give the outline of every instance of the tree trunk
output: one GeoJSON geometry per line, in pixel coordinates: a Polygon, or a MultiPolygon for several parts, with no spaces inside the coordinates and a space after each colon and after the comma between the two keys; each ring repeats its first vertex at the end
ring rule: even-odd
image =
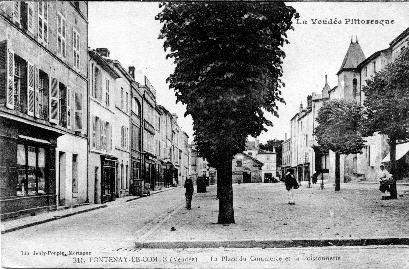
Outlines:
{"type": "Polygon", "coordinates": [[[218,224],[226,224],[235,223],[234,217],[233,202],[232,176],[232,162],[231,158],[227,158],[227,159],[223,161],[221,166],[217,170],[221,172],[218,175],[219,205],[218,224]]]}
{"type": "Polygon", "coordinates": [[[335,191],[340,191],[340,154],[337,152],[335,152],[335,191]]]}
{"type": "Polygon", "coordinates": [[[394,139],[390,139],[389,145],[390,147],[390,157],[391,171],[390,171],[392,175],[394,180],[392,185],[390,185],[390,189],[391,195],[390,199],[397,199],[397,191],[396,180],[398,180],[399,175],[398,175],[396,159],[396,140],[394,139]]]}

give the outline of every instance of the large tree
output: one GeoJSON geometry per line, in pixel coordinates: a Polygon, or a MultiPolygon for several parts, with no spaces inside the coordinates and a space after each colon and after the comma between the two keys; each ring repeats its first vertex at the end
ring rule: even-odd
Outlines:
{"type": "Polygon", "coordinates": [[[314,131],[318,143],[322,150],[332,150],[335,154],[335,191],[340,191],[340,154],[346,154],[344,155],[360,153],[365,143],[360,133],[363,113],[361,106],[354,101],[349,101],[342,99],[335,99],[327,102],[322,106],[318,112],[317,120],[318,124],[314,131]]]}
{"type": "MultiPolygon", "coordinates": [[[[388,142],[390,149],[390,162],[391,173],[395,179],[399,179],[400,174],[397,173],[396,158],[396,147],[397,141],[409,139],[409,49],[405,49],[396,60],[377,73],[370,79],[366,81],[367,85],[363,88],[366,98],[364,102],[365,108],[365,122],[364,126],[366,135],[371,135],[377,132],[388,136],[388,142]]],[[[392,185],[391,198],[397,199],[396,182],[392,185]]]]}
{"type": "Polygon", "coordinates": [[[164,47],[167,52],[167,58],[172,58],[176,66],[174,72],[168,79],[169,87],[175,90],[177,101],[186,105],[186,115],[191,115],[193,120],[194,138],[199,151],[218,172],[220,193],[218,223],[234,223],[232,179],[232,159],[234,155],[244,150],[246,138],[250,135],[256,137],[267,127],[273,124],[264,116],[265,110],[276,115],[278,102],[283,102],[280,88],[284,85],[280,79],[282,75],[282,64],[285,54],[281,49],[284,44],[288,42],[286,32],[292,28],[292,19],[297,11],[281,2],[172,2],[160,5],[162,9],[156,18],[163,24],[160,35],[164,42],[164,47]]]}

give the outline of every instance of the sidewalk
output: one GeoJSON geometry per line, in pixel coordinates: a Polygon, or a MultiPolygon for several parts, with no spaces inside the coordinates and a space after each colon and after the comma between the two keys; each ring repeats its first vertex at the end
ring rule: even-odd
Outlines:
{"type": "Polygon", "coordinates": [[[287,195],[282,183],[275,184],[248,184],[234,185],[234,204],[236,224],[226,225],[216,225],[218,213],[218,201],[215,196],[215,188],[208,189],[209,193],[201,194],[195,194],[191,211],[182,209],[150,233],[150,236],[136,243],[136,247],[158,247],[162,248],[181,247],[216,247],[227,246],[242,247],[246,246],[269,247],[276,247],[314,245],[318,246],[327,245],[409,244],[409,195],[405,194],[397,200],[380,200],[381,194],[375,185],[364,186],[360,184],[342,184],[340,192],[335,192],[333,187],[327,185],[324,190],[320,190],[318,183],[309,189],[305,184],[295,191],[296,206],[287,205],[287,195]]]}
{"type": "MultiPolygon", "coordinates": [[[[5,220],[1,221],[1,232],[2,234],[33,226],[48,222],[57,220],[63,218],[69,217],[75,215],[88,212],[99,209],[109,207],[115,207],[123,205],[124,203],[143,198],[143,196],[127,196],[125,197],[118,198],[114,201],[103,204],[86,204],[66,209],[59,209],[55,211],[51,211],[41,212],[34,216],[24,216],[14,219],[5,220]]],[[[151,191],[151,195],[175,189],[175,187],[171,187],[155,191],[151,191]]]]}

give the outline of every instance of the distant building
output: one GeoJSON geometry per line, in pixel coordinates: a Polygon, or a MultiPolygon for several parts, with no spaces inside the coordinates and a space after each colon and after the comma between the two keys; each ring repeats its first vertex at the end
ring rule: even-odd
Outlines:
{"type": "Polygon", "coordinates": [[[248,154],[244,153],[239,153],[234,156],[232,163],[232,183],[262,183],[262,168],[264,164],[260,161],[248,154]]]}

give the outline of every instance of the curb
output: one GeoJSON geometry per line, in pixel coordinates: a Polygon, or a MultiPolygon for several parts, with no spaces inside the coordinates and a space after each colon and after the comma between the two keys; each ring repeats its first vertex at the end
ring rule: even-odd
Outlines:
{"type": "Polygon", "coordinates": [[[154,249],[152,248],[161,249],[172,249],[177,248],[181,249],[192,248],[279,248],[302,247],[317,247],[340,246],[357,246],[380,245],[409,245],[409,238],[370,238],[366,239],[331,239],[319,240],[321,239],[305,240],[301,239],[297,240],[268,240],[258,241],[254,240],[236,241],[192,241],[170,242],[135,242],[135,248],[138,249],[145,248],[154,249]]]}
{"type": "Polygon", "coordinates": [[[79,214],[84,213],[102,208],[104,208],[108,206],[106,205],[102,205],[100,206],[88,209],[82,210],[75,212],[63,215],[60,216],[56,215],[50,218],[39,221],[34,222],[26,224],[11,228],[7,229],[1,231],[1,234],[3,234],[26,228],[37,225],[53,221],[64,218],[79,214]]]}

